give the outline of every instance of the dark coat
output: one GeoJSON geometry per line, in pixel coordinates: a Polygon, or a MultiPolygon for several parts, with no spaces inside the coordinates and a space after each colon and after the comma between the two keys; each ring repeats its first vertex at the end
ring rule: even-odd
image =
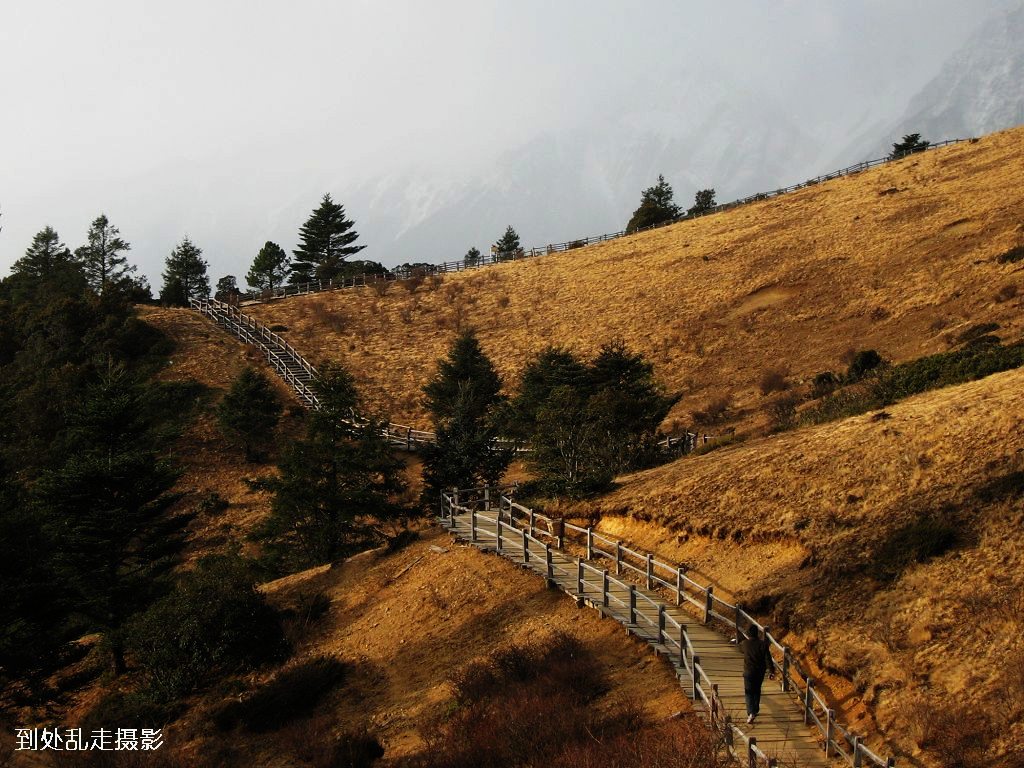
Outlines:
{"type": "Polygon", "coordinates": [[[741,642],[741,648],[744,658],[744,676],[755,679],[762,680],[768,670],[772,668],[768,642],[762,639],[755,634],[741,642]]]}

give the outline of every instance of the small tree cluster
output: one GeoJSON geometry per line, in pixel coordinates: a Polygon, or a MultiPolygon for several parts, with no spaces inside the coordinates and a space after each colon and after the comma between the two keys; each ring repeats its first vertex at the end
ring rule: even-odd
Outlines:
{"type": "Polygon", "coordinates": [[[509,258],[509,254],[518,254],[522,249],[519,235],[513,227],[509,225],[502,237],[497,240],[492,247],[492,251],[504,258],[509,258]]]}
{"type": "Polygon", "coordinates": [[[703,214],[711,211],[717,206],[715,189],[704,189],[696,192],[694,205],[687,210],[687,215],[693,216],[703,214]]]}
{"type": "Polygon", "coordinates": [[[921,138],[921,134],[917,133],[904,135],[902,141],[893,143],[893,148],[889,157],[892,159],[897,159],[913,153],[925,150],[930,146],[930,142],[921,138]]]}
{"type": "Polygon", "coordinates": [[[626,232],[630,233],[669,221],[679,216],[681,208],[674,202],[672,186],[665,180],[664,175],[659,175],[657,184],[643,191],[640,206],[635,210],[626,227],[626,232]]]}
{"type": "Polygon", "coordinates": [[[569,351],[552,347],[544,350],[525,367],[518,396],[512,402],[513,424],[518,436],[529,441],[533,449],[529,460],[550,490],[572,494],[581,494],[607,488],[615,474],[641,465],[655,453],[658,426],[679,397],[665,395],[654,379],[652,365],[637,354],[630,353],[620,341],[605,344],[591,361],[585,362],[569,351]]]}

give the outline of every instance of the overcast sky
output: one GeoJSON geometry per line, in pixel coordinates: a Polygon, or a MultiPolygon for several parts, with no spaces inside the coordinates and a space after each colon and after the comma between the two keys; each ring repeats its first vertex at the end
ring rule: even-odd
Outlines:
{"type": "Polygon", "coordinates": [[[269,237],[291,250],[301,220],[282,222],[279,214],[304,200],[309,211],[327,187],[355,218],[366,202],[345,195],[376,175],[413,165],[469,174],[504,150],[589,115],[594,121],[640,81],[666,81],[693,66],[720,68],[748,88],[768,94],[819,139],[865,118],[898,109],[984,18],[1009,0],[737,0],[727,3],[662,1],[544,0],[449,2],[199,0],[96,0],[88,3],[0,0],[0,275],[22,254],[36,231],[51,223],[71,248],[82,244],[89,221],[103,211],[133,244],[133,257],[158,290],[163,259],[185,233],[204,246],[214,277],[231,270],[241,277],[256,248],[269,237]]]}

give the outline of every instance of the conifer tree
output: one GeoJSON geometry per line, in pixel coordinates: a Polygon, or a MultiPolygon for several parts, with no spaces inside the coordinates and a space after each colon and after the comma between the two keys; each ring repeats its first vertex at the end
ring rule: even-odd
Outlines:
{"type": "Polygon", "coordinates": [[[715,198],[716,193],[715,189],[698,190],[695,194],[695,202],[693,206],[687,210],[687,215],[693,215],[705,213],[714,209],[717,204],[715,198]]]}
{"type": "Polygon", "coordinates": [[[233,441],[240,444],[244,449],[247,460],[254,461],[259,459],[264,449],[271,441],[282,410],[282,406],[269,380],[257,370],[247,367],[241,372],[217,408],[217,417],[220,428],[233,441]]]}
{"type": "Polygon", "coordinates": [[[231,275],[226,275],[218,279],[214,295],[215,299],[222,302],[235,303],[240,294],[235,276],[231,275]]]}
{"type": "Polygon", "coordinates": [[[433,418],[438,443],[424,451],[425,494],[432,502],[442,490],[498,483],[512,458],[511,449],[496,445],[498,417],[505,400],[500,394],[501,380],[472,330],[465,330],[454,342],[447,358],[438,362],[438,374],[424,388],[426,406],[433,418]]]}
{"type": "Polygon", "coordinates": [[[310,413],[306,437],[287,448],[278,464],[278,475],[260,485],[274,493],[271,514],[257,532],[266,549],[268,564],[285,573],[332,561],[383,541],[386,537],[382,524],[402,517],[405,512],[393,499],[405,487],[400,473],[403,464],[394,457],[388,441],[382,436],[387,423],[377,418],[353,419],[360,402],[352,376],[340,366],[329,364],[321,368],[316,386],[321,408],[310,413]]]}
{"type": "Polygon", "coordinates": [[[35,235],[24,256],[15,261],[12,267],[12,274],[22,275],[28,278],[37,279],[48,278],[57,270],[73,262],[72,254],[65,244],[61,242],[58,234],[51,226],[47,226],[35,235]]]}
{"type": "Polygon", "coordinates": [[[256,290],[272,290],[282,284],[290,271],[290,260],[284,249],[272,241],[267,241],[257,254],[246,277],[247,285],[256,290]]]}
{"type": "Polygon", "coordinates": [[[50,536],[61,544],[55,558],[57,572],[74,595],[76,611],[85,616],[93,627],[109,633],[116,670],[123,668],[123,658],[115,634],[127,617],[155,595],[157,577],[168,571],[181,540],[177,533],[186,519],[170,517],[167,512],[174,499],[169,493],[177,474],[155,453],[151,426],[145,417],[141,392],[120,369],[112,369],[72,408],[67,439],[67,459],[59,466],[44,473],[35,488],[36,501],[45,512],[50,536]]]}
{"type": "Polygon", "coordinates": [[[904,135],[902,141],[894,143],[892,152],[890,154],[890,159],[897,159],[911,153],[922,151],[926,149],[930,146],[930,142],[922,139],[920,133],[914,133],[912,134],[904,135]]]}
{"type": "Polygon", "coordinates": [[[665,180],[664,175],[659,175],[657,184],[643,191],[640,206],[634,212],[626,227],[627,234],[677,218],[680,212],[679,206],[674,202],[672,186],[665,180]]]}
{"type": "Polygon", "coordinates": [[[186,236],[165,261],[165,271],[162,275],[164,282],[164,288],[161,292],[161,297],[165,302],[186,305],[190,299],[208,298],[210,294],[210,286],[207,270],[208,264],[202,257],[202,251],[186,236]]]}
{"type": "Polygon", "coordinates": [[[295,251],[289,281],[296,284],[319,280],[331,280],[341,273],[346,258],[361,251],[365,246],[352,245],[358,238],[358,233],[353,230],[354,222],[347,218],[343,206],[334,202],[329,193],[325,195],[319,206],[300,229],[300,245],[295,251]]]}
{"type": "Polygon", "coordinates": [[[521,245],[519,235],[510,224],[503,235],[494,245],[494,249],[497,254],[508,255],[518,253],[521,249],[521,245]]]}
{"type": "Polygon", "coordinates": [[[87,236],[87,244],[76,249],[75,255],[81,264],[90,285],[97,294],[102,295],[114,286],[122,285],[125,278],[129,278],[137,269],[127,263],[127,257],[121,254],[131,249],[130,244],[120,237],[119,229],[110,224],[106,214],[102,214],[91,223],[87,236]]]}
{"type": "Polygon", "coordinates": [[[467,252],[464,258],[464,264],[468,267],[474,267],[478,265],[480,261],[481,255],[480,251],[475,247],[471,247],[467,252]]]}

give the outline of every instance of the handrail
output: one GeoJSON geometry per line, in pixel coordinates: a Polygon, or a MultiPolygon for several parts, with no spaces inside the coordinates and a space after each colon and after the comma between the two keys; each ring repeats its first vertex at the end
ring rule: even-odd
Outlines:
{"type": "MultiPolygon", "coordinates": [[[[550,544],[540,541],[536,535],[554,539],[561,550],[569,543],[567,534],[576,534],[573,544],[586,548],[587,561],[597,556],[616,560],[616,576],[625,570],[647,577],[649,590],[657,584],[674,592],[677,606],[687,602],[702,610],[704,625],[716,620],[726,625],[738,640],[754,628],[767,639],[770,649],[779,652],[781,658],[769,653],[773,671],[780,673],[782,690],[793,693],[803,703],[804,721],[821,732],[827,754],[841,757],[855,767],[871,763],[879,768],[890,768],[896,764],[893,758],[883,759],[862,743],[861,737],[839,724],[827,700],[814,686],[814,679],[805,672],[793,652],[741,606],[727,602],[716,595],[711,585],[703,586],[686,575],[686,566],[667,563],[655,557],[653,553],[640,551],[594,531],[592,526],[580,526],[542,514],[515,502],[499,489],[491,489],[489,496],[497,498],[496,518],[453,506],[453,499],[465,492],[442,494],[442,520],[447,507],[449,520],[457,509],[492,522],[508,515],[508,526],[521,525],[519,536],[549,550],[550,544]],[[593,545],[598,540],[613,545],[616,551],[608,554],[593,545]],[[677,576],[674,584],[653,573],[658,568],[677,576]],[[646,565],[643,569],[627,561],[627,557],[637,558],[646,565]],[[538,530],[538,523],[545,525],[550,531],[538,530]]],[[[630,608],[630,619],[658,628],[659,641],[678,649],[681,663],[689,672],[693,681],[693,695],[714,709],[717,689],[699,663],[684,627],[664,613],[657,602],[628,582],[590,564],[581,557],[579,561],[580,575],[589,572],[601,575],[605,601],[630,608]],[[639,599],[659,610],[659,619],[655,620],[636,609],[639,599]],[[681,634],[680,639],[670,638],[661,625],[662,615],[666,626],[673,625],[681,634]],[[611,585],[630,594],[629,602],[611,593],[611,585]]],[[[748,745],[748,754],[767,761],[767,756],[738,729],[727,722],[724,727],[734,730],[728,739],[738,734],[748,745]]],[[[586,587],[585,575],[579,582],[586,587]]]]}
{"type": "MultiPolygon", "coordinates": [[[[666,221],[640,228],[628,234],[625,230],[580,238],[533,248],[485,254],[472,261],[464,259],[417,267],[387,270],[382,274],[362,274],[349,277],[296,284],[283,285],[271,290],[253,291],[238,294],[240,300],[256,303],[323,291],[372,286],[376,284],[406,280],[418,275],[423,276],[465,271],[500,263],[568,251],[594,244],[608,241],[733,209],[740,206],[769,199],[821,183],[857,173],[886,163],[900,160],[909,155],[967,141],[977,141],[973,138],[956,138],[933,143],[923,148],[881,158],[863,161],[807,180],[771,191],[757,193],[715,206],[705,211],[685,213],[666,221]]],[[[696,448],[697,434],[688,433],[682,437],[668,439],[667,448],[683,441],[685,449],[688,444],[696,448]]]]}

